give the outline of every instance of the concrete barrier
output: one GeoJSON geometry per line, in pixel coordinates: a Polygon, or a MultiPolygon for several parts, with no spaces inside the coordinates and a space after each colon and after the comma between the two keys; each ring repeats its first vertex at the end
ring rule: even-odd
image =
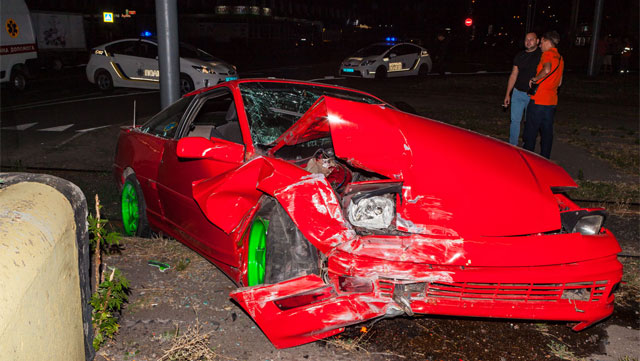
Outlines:
{"type": "Polygon", "coordinates": [[[90,261],[87,227],[87,206],[85,197],[78,187],[67,181],[53,176],[21,173],[0,173],[0,358],[11,360],[92,360],[95,355],[92,345],[93,332],[91,327],[90,284],[89,269],[90,261]]]}

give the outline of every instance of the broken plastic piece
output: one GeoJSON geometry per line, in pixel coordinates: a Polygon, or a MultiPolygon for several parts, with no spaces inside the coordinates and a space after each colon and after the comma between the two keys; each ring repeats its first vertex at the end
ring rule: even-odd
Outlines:
{"type": "Polygon", "coordinates": [[[155,267],[156,267],[162,272],[164,272],[166,270],[171,268],[169,264],[153,260],[149,260],[148,263],[148,265],[155,267]]]}

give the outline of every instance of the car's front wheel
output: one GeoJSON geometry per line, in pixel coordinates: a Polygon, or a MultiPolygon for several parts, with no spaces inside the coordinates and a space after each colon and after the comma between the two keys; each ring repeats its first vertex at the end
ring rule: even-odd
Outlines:
{"type": "Polygon", "coordinates": [[[185,74],[180,74],[180,80],[179,78],[180,86],[180,94],[183,95],[188,93],[194,90],[195,89],[193,81],[189,75],[185,74]]]}
{"type": "Polygon", "coordinates": [[[378,80],[387,78],[387,69],[386,67],[381,65],[376,69],[375,78],[375,79],[379,79],[378,80]]]}
{"type": "Polygon", "coordinates": [[[302,234],[281,205],[274,198],[265,198],[259,211],[251,226],[247,256],[247,270],[248,286],[253,286],[261,284],[273,284],[286,280],[310,274],[319,274],[318,251],[302,234]]]}
{"type": "Polygon", "coordinates": [[[113,80],[109,72],[103,69],[101,69],[96,72],[94,79],[94,81],[99,90],[106,92],[111,91],[113,88],[113,80]]]}
{"type": "Polygon", "coordinates": [[[140,185],[134,174],[130,174],[125,180],[121,194],[121,208],[123,225],[126,235],[133,236],[148,237],[150,230],[146,214],[146,205],[140,185]]]}

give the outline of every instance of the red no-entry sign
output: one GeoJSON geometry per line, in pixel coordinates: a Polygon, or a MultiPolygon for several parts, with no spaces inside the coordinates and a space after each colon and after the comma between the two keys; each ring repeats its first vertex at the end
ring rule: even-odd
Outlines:
{"type": "Polygon", "coordinates": [[[472,25],[473,21],[471,18],[467,18],[464,23],[466,27],[467,26],[468,27],[472,25]]]}

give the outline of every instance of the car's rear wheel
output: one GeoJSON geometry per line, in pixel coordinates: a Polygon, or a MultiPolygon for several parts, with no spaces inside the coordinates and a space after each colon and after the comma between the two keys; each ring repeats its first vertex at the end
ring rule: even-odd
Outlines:
{"type": "Polygon", "coordinates": [[[376,69],[375,78],[376,79],[383,79],[387,78],[387,71],[386,67],[381,65],[376,69]]]}
{"type": "Polygon", "coordinates": [[[19,91],[23,91],[26,88],[27,84],[27,80],[26,75],[23,71],[18,69],[14,69],[11,73],[11,79],[10,77],[11,84],[14,89],[19,91]]]}
{"type": "Polygon", "coordinates": [[[103,69],[97,71],[94,77],[94,81],[99,90],[106,92],[111,91],[113,88],[113,80],[111,76],[108,71],[107,71],[103,69]]]}
{"type": "Polygon", "coordinates": [[[422,78],[426,78],[427,77],[429,72],[429,68],[427,64],[421,64],[419,69],[418,76],[422,78]]]}
{"type": "Polygon", "coordinates": [[[146,215],[146,205],[140,185],[135,175],[131,174],[125,180],[121,194],[121,211],[124,229],[126,234],[130,236],[148,237],[150,231],[148,221],[146,215]]]}
{"type": "Polygon", "coordinates": [[[193,81],[189,75],[185,74],[180,74],[180,80],[179,78],[180,84],[180,94],[183,95],[188,93],[194,90],[195,89],[193,81]]]}
{"type": "Polygon", "coordinates": [[[273,284],[286,280],[310,274],[319,274],[318,251],[302,234],[281,205],[274,198],[265,198],[251,228],[247,259],[248,286],[253,286],[259,284],[273,284]]]}

